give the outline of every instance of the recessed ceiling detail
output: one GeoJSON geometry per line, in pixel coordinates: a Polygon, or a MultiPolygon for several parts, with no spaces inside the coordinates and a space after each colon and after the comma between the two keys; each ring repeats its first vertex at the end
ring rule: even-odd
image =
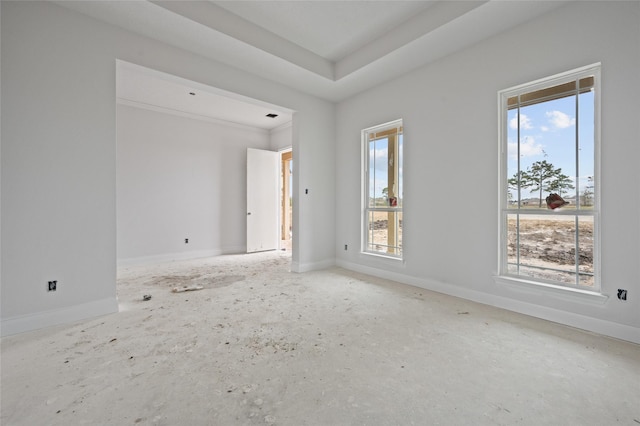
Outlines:
{"type": "Polygon", "coordinates": [[[59,5],[227,65],[329,101],[337,102],[430,63],[559,7],[568,1],[506,0],[466,0],[294,1],[146,1],[58,1],[59,5]]]}

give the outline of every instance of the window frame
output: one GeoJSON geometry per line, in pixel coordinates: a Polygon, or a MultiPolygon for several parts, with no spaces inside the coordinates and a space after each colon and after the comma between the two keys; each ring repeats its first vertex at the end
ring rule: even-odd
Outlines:
{"type": "MultiPolygon", "coordinates": [[[[499,192],[498,213],[498,273],[495,278],[497,282],[509,284],[516,284],[523,288],[550,288],[557,294],[558,290],[565,293],[568,291],[600,297],[602,291],[600,254],[601,190],[600,175],[601,147],[601,63],[596,63],[502,90],[498,91],[498,129],[499,159],[498,188],[499,192]],[[520,207],[516,210],[509,209],[508,190],[508,126],[509,99],[516,96],[549,88],[573,81],[578,81],[589,76],[594,76],[593,88],[594,92],[593,169],[593,192],[594,202],[592,210],[582,209],[577,206],[569,211],[553,211],[552,215],[568,215],[577,218],[586,216],[593,217],[593,287],[576,284],[571,284],[523,275],[508,273],[508,239],[507,218],[509,214],[534,214],[520,207]]],[[[581,92],[578,86],[575,91],[581,92]]],[[[540,214],[539,209],[535,214],[540,214]]]]}
{"type": "MultiPolygon", "coordinates": [[[[399,174],[398,179],[399,196],[400,202],[397,206],[369,207],[369,163],[370,159],[369,152],[369,143],[368,134],[383,132],[393,128],[398,128],[402,130],[397,134],[403,136],[402,148],[404,148],[404,127],[403,119],[401,118],[361,130],[361,147],[362,151],[361,158],[361,179],[362,177],[361,189],[361,253],[387,259],[403,261],[404,257],[403,245],[396,246],[399,250],[399,254],[387,253],[369,249],[369,230],[370,226],[369,217],[369,212],[393,212],[398,213],[403,216],[403,206],[404,202],[403,197],[402,190],[404,186],[402,174],[399,174]]],[[[399,155],[396,161],[399,171],[403,166],[403,156],[399,155]]],[[[396,220],[400,220],[397,214],[396,220]]],[[[401,227],[398,224],[398,231],[401,227]]]]}

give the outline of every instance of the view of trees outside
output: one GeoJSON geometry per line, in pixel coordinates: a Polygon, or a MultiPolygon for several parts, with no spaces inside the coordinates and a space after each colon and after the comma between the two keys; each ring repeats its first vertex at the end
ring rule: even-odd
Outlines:
{"type": "Polygon", "coordinates": [[[591,215],[579,215],[579,211],[592,211],[594,204],[594,93],[592,89],[578,95],[574,94],[545,101],[544,99],[519,108],[509,109],[507,119],[508,154],[507,165],[508,209],[515,212],[507,215],[507,257],[509,273],[568,284],[593,287],[594,221],[591,215]],[[552,193],[560,195],[567,203],[561,209],[549,210],[544,199],[552,193]],[[560,214],[573,210],[575,214],[560,214]]]}
{"type": "MultiPolygon", "coordinates": [[[[398,136],[389,136],[397,140],[397,158],[394,158],[394,152],[389,153],[390,140],[388,136],[368,141],[368,158],[369,163],[368,182],[368,234],[367,238],[369,250],[387,254],[402,255],[402,205],[403,199],[402,195],[403,157],[403,136],[401,132],[398,136]],[[392,188],[389,187],[389,182],[392,182],[392,188]],[[374,210],[379,208],[384,210],[374,210]]],[[[395,151],[393,144],[392,138],[392,151],[395,151]]]]}
{"type": "Polygon", "coordinates": [[[545,160],[534,162],[527,170],[519,172],[519,180],[517,172],[513,177],[509,179],[509,187],[517,191],[518,183],[521,188],[538,194],[538,207],[542,207],[543,199],[545,199],[544,194],[558,193],[560,196],[567,195],[570,190],[575,188],[570,177],[562,173],[562,168],[556,168],[545,160]]]}
{"type": "MultiPolygon", "coordinates": [[[[373,207],[385,207],[389,206],[388,200],[389,190],[389,163],[388,138],[382,138],[369,142],[369,205],[373,207]]],[[[401,133],[398,138],[398,162],[397,166],[398,178],[396,192],[398,200],[398,207],[402,207],[403,145],[403,136],[401,133]]]]}
{"type": "Polygon", "coordinates": [[[532,207],[531,200],[537,201],[538,207],[545,207],[543,201],[549,193],[555,192],[567,199],[574,200],[585,195],[593,201],[594,153],[594,91],[589,91],[579,95],[576,103],[576,95],[564,97],[521,107],[518,114],[518,109],[511,109],[508,113],[508,165],[509,187],[508,198],[513,205],[519,201],[527,203],[528,208],[532,207]],[[520,195],[517,190],[518,173],[520,176],[520,195]],[[518,128],[521,134],[518,140],[518,128]]]}

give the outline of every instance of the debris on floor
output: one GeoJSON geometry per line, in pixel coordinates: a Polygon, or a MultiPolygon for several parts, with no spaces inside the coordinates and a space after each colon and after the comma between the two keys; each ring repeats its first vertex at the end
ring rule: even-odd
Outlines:
{"type": "Polygon", "coordinates": [[[291,257],[276,251],[245,255],[228,255],[126,267],[118,271],[118,298],[124,306],[119,313],[1,338],[1,424],[10,426],[95,424],[136,426],[185,425],[309,425],[362,424],[378,425],[463,424],[519,424],[526,426],[553,424],[640,426],[637,400],[640,366],[638,346],[517,313],[338,268],[299,274],[291,271],[291,257]],[[200,285],[208,292],[182,295],[170,291],[200,285]],[[587,400],[597,392],[598,403],[572,403],[587,400]],[[144,294],[153,296],[153,303],[140,303],[144,294]],[[618,392],[609,392],[613,382],[618,392]]]}
{"type": "Polygon", "coordinates": [[[200,290],[204,288],[202,285],[190,285],[192,286],[174,287],[172,290],[173,293],[177,293],[189,291],[193,291],[200,290]]]}
{"type": "Polygon", "coordinates": [[[153,297],[149,294],[145,294],[144,296],[143,294],[143,301],[147,301],[151,299],[153,297]]]}

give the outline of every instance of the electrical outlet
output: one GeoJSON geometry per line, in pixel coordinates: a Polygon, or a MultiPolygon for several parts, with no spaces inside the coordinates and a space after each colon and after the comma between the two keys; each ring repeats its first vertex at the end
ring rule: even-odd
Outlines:
{"type": "Polygon", "coordinates": [[[348,250],[348,246],[346,243],[344,246],[344,250],[347,251],[348,250]]]}
{"type": "Polygon", "coordinates": [[[56,291],[57,289],[57,280],[52,280],[54,281],[48,281],[48,291],[56,291]]]}
{"type": "Polygon", "coordinates": [[[627,301],[627,290],[625,289],[618,289],[618,293],[617,296],[619,300],[627,301]]]}
{"type": "Polygon", "coordinates": [[[189,243],[189,239],[187,238],[185,238],[185,244],[188,244],[189,243]]]}

